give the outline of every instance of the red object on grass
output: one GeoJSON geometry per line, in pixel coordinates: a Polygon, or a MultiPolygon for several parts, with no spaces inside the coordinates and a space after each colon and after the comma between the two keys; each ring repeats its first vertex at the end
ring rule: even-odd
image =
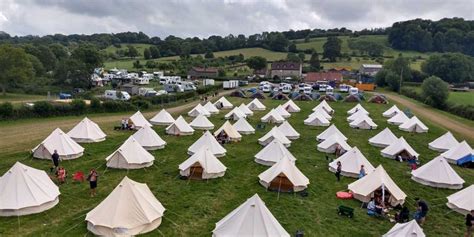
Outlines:
{"type": "Polygon", "coordinates": [[[78,171],[74,173],[73,178],[74,181],[83,182],[84,182],[85,178],[84,173],[82,171],[78,171]]]}
{"type": "Polygon", "coordinates": [[[341,191],[336,193],[336,197],[340,199],[351,199],[353,198],[353,194],[350,192],[343,192],[341,191]]]}

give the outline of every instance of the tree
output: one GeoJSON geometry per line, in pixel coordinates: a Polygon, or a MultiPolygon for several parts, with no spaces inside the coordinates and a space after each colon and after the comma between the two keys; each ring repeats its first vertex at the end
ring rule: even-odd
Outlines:
{"type": "Polygon", "coordinates": [[[145,48],[144,51],[144,58],[147,60],[151,59],[151,53],[149,48],[145,48]]]}
{"type": "Polygon", "coordinates": [[[305,57],[306,57],[305,53],[301,52],[297,54],[299,55],[298,56],[301,62],[304,62],[305,61],[305,57]]]}
{"type": "Polygon", "coordinates": [[[266,58],[259,56],[255,56],[248,58],[246,61],[248,67],[254,70],[259,70],[263,69],[267,67],[267,62],[266,58]]]}
{"type": "Polygon", "coordinates": [[[329,61],[334,62],[335,62],[337,58],[341,56],[341,40],[338,38],[334,36],[329,36],[331,37],[328,37],[326,42],[323,46],[323,58],[329,59],[329,61]]]}
{"type": "Polygon", "coordinates": [[[298,56],[297,54],[289,52],[287,55],[286,60],[292,62],[297,62],[297,63],[301,62],[301,60],[298,56]]]}
{"type": "Polygon", "coordinates": [[[387,70],[385,77],[385,81],[389,88],[393,91],[399,91],[400,87],[400,78],[399,74],[396,73],[390,70],[387,70]]]}
{"type": "Polygon", "coordinates": [[[58,65],[57,69],[55,72],[54,77],[57,85],[79,88],[88,88],[90,85],[90,72],[88,67],[86,63],[78,59],[71,58],[61,61],[58,65]]]}
{"type": "Polygon", "coordinates": [[[90,73],[95,69],[93,68],[101,67],[103,64],[103,58],[99,51],[94,45],[88,44],[82,44],[76,49],[72,52],[71,59],[74,59],[84,63],[86,68],[84,69],[89,73],[90,73]]]}
{"type": "Polygon", "coordinates": [[[386,86],[386,83],[385,78],[387,74],[387,70],[385,69],[383,69],[378,72],[377,73],[375,76],[375,82],[377,86],[382,87],[386,86]]]}
{"type": "Polygon", "coordinates": [[[297,52],[297,48],[296,44],[292,42],[288,47],[288,51],[294,53],[296,53],[297,52]]]}
{"type": "Polygon", "coordinates": [[[319,54],[315,51],[314,52],[311,56],[310,61],[309,59],[310,69],[312,71],[320,71],[321,67],[319,58],[319,54]]]}
{"type": "Polygon", "coordinates": [[[448,84],[442,80],[438,77],[434,76],[431,76],[423,81],[421,88],[422,89],[421,96],[422,100],[423,98],[424,103],[437,108],[443,108],[446,104],[449,95],[448,84]]]}
{"type": "Polygon", "coordinates": [[[412,77],[410,65],[410,60],[407,58],[400,56],[395,59],[385,61],[384,68],[388,70],[389,70],[398,75],[400,81],[400,75],[402,76],[402,80],[405,81],[410,81],[412,77]]]}
{"type": "Polygon", "coordinates": [[[215,58],[214,57],[214,55],[212,51],[207,51],[204,56],[204,58],[209,59],[215,58]]]}
{"type": "Polygon", "coordinates": [[[160,53],[157,47],[155,46],[150,46],[149,50],[151,54],[151,58],[156,59],[160,57],[160,53]]]}
{"type": "Polygon", "coordinates": [[[422,65],[422,71],[430,75],[436,76],[449,83],[460,83],[471,80],[474,76],[474,60],[473,58],[460,53],[447,53],[443,54],[435,54],[430,56],[422,65]]]}
{"type": "Polygon", "coordinates": [[[11,45],[0,45],[0,87],[1,85],[3,95],[6,95],[6,89],[11,86],[16,86],[20,83],[32,78],[34,73],[34,69],[28,56],[23,49],[15,47],[9,46],[11,45]]]}
{"type": "Polygon", "coordinates": [[[139,69],[143,67],[140,63],[140,62],[141,61],[137,60],[133,63],[133,67],[139,69]]]}
{"type": "Polygon", "coordinates": [[[223,68],[219,68],[218,71],[218,76],[221,77],[225,77],[226,76],[226,72],[223,68]]]}
{"type": "Polygon", "coordinates": [[[133,58],[139,56],[138,50],[133,46],[132,45],[128,45],[127,48],[128,48],[128,52],[127,53],[128,57],[132,57],[133,58]]]}

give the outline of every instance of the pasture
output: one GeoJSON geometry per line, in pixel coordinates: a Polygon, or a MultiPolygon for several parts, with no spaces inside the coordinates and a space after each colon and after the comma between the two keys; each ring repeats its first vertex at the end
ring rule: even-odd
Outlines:
{"type": "MultiPolygon", "coordinates": [[[[108,136],[106,141],[94,144],[85,144],[85,155],[77,160],[65,161],[61,164],[71,173],[78,170],[87,171],[91,168],[97,168],[100,176],[97,197],[89,197],[88,184],[69,182],[60,186],[61,195],[59,205],[43,213],[19,217],[0,218],[0,235],[47,236],[93,236],[86,230],[85,215],[106,197],[125,175],[138,182],[147,183],[151,190],[166,209],[161,227],[145,236],[210,236],[216,222],[257,192],[275,217],[291,235],[300,229],[305,231],[305,236],[380,236],[389,230],[394,224],[386,220],[366,216],[366,210],[360,208],[360,202],[356,200],[339,200],[334,196],[337,191],[346,190],[348,184],[356,179],[344,177],[338,183],[333,173],[329,172],[325,154],[316,150],[317,143],[315,137],[327,128],[306,126],[303,121],[318,102],[296,102],[303,111],[293,114],[288,120],[301,135],[300,139],[294,141],[289,149],[297,159],[296,165],[310,180],[307,197],[293,194],[270,192],[258,183],[258,175],[269,167],[254,163],[254,155],[263,148],[256,141],[272,128],[268,124],[264,130],[259,130],[253,135],[244,135],[241,142],[226,145],[227,155],[220,159],[228,169],[224,177],[207,181],[188,181],[179,179],[178,165],[188,157],[187,148],[203,134],[197,130],[194,135],[178,137],[166,135],[162,126],[154,126],[155,131],[168,143],[165,149],[151,152],[156,158],[154,166],[139,170],[120,170],[106,169],[105,158],[119,147],[132,133],[127,131],[114,131],[112,127],[120,121],[100,123],[101,127],[108,136]],[[336,207],[341,204],[355,208],[355,215],[353,219],[337,216],[336,207]]],[[[414,197],[421,197],[430,204],[430,211],[423,229],[428,236],[461,236],[465,228],[463,216],[446,208],[446,197],[457,191],[432,188],[416,183],[410,179],[410,170],[407,164],[381,157],[379,148],[370,146],[367,140],[387,126],[398,136],[404,136],[407,141],[420,155],[421,162],[425,163],[436,156],[437,152],[428,149],[428,143],[444,133],[443,129],[427,120],[422,121],[431,129],[425,134],[412,134],[400,131],[396,126],[389,125],[381,114],[392,105],[363,104],[379,127],[375,130],[360,130],[349,128],[346,111],[353,107],[355,103],[333,102],[329,104],[336,110],[332,122],[349,138],[348,143],[352,146],[357,146],[374,166],[382,164],[397,185],[408,195],[406,203],[412,212],[414,211],[414,197]]],[[[28,151],[41,142],[42,138],[23,141],[20,146],[9,147],[11,152],[0,152],[0,173],[2,174],[17,161],[36,168],[48,170],[51,165],[49,161],[32,159],[28,151]]],[[[268,110],[257,112],[248,121],[253,125],[258,124],[261,117],[273,107],[285,102],[267,99],[262,101],[268,110]]],[[[466,180],[465,187],[474,183],[474,174],[473,170],[454,167],[460,176],[466,180]]],[[[217,130],[223,123],[226,111],[210,118],[217,130]]],[[[243,102],[248,103],[250,99],[226,97],[236,106],[243,102]]],[[[43,128],[35,125],[34,119],[24,122],[31,126],[32,133],[43,128]]],[[[61,124],[61,119],[50,119],[52,123],[61,124]]],[[[67,131],[72,127],[68,126],[60,128],[67,131]]],[[[10,126],[2,121],[1,126],[10,126]]],[[[453,133],[459,140],[464,139],[453,133]]],[[[191,122],[190,118],[186,116],[186,121],[191,122]]],[[[77,117],[77,123],[83,118],[77,117]]],[[[179,114],[186,114],[186,110],[179,114]]],[[[468,140],[471,145],[474,141],[468,140]]]]}

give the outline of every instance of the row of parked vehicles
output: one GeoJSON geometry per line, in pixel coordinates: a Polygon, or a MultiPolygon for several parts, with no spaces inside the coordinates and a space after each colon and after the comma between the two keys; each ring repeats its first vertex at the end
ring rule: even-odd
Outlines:
{"type": "MultiPolygon", "coordinates": [[[[280,83],[276,85],[271,83],[267,81],[262,81],[259,85],[258,89],[262,91],[267,93],[273,91],[277,92],[280,91],[283,93],[288,94],[294,91],[297,92],[309,94],[313,93],[313,91],[325,92],[327,94],[334,94],[334,89],[331,85],[320,83],[311,84],[303,83],[297,84],[284,83],[280,83]]],[[[341,84],[337,90],[342,93],[357,94],[359,92],[358,88],[350,86],[351,85],[341,84]]]]}

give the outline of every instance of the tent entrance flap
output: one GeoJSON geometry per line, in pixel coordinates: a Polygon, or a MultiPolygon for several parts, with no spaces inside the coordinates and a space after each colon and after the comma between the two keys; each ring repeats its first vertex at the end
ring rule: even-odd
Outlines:
{"type": "Polygon", "coordinates": [[[402,151],[398,153],[395,157],[399,156],[403,157],[401,158],[404,159],[404,160],[410,158],[411,156],[406,150],[402,150],[402,151]]]}
{"type": "Polygon", "coordinates": [[[285,175],[281,173],[271,181],[268,189],[272,191],[285,192],[293,192],[293,188],[294,186],[291,182],[285,175]]]}
{"type": "Polygon", "coordinates": [[[190,173],[188,177],[189,179],[198,180],[202,180],[202,176],[204,171],[202,167],[199,163],[195,163],[194,165],[190,167],[190,173]]]}

